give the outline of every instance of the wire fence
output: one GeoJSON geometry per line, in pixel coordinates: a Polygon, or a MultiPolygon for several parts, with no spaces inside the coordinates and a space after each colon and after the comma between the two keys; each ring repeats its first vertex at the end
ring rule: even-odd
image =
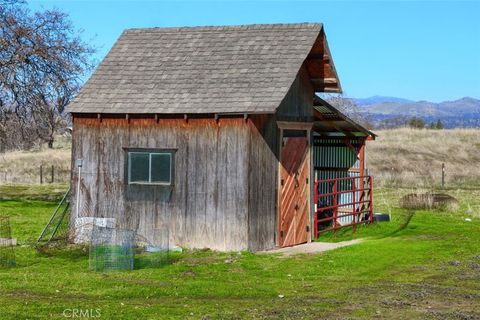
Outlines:
{"type": "Polygon", "coordinates": [[[70,180],[71,174],[70,168],[60,167],[58,166],[45,164],[37,167],[22,168],[5,170],[7,169],[0,170],[0,184],[41,184],[64,183],[68,183],[70,180]]]}
{"type": "Polygon", "coordinates": [[[16,265],[14,246],[16,245],[15,241],[12,237],[11,230],[10,221],[9,217],[5,216],[0,216],[0,267],[11,267],[16,265]]]}

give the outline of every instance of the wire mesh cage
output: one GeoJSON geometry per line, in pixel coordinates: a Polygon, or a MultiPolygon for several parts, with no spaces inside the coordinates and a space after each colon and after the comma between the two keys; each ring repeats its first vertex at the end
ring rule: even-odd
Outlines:
{"type": "Polygon", "coordinates": [[[11,232],[10,219],[6,216],[0,216],[0,267],[11,267],[16,265],[14,246],[16,245],[15,241],[12,237],[11,232]]]}
{"type": "Polygon", "coordinates": [[[170,246],[169,241],[169,230],[166,228],[160,228],[152,230],[154,231],[149,238],[139,242],[142,244],[136,248],[135,265],[135,269],[151,268],[158,267],[169,263],[169,250],[170,246]]]}
{"type": "Polygon", "coordinates": [[[132,270],[134,267],[134,250],[135,232],[131,230],[125,230],[94,225],[93,227],[90,245],[89,260],[89,265],[91,270],[96,271],[123,270],[132,270]]]}

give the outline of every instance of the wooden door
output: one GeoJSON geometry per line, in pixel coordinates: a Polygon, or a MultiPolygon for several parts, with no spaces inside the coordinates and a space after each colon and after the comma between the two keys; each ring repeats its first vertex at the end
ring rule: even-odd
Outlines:
{"type": "Polygon", "coordinates": [[[308,180],[310,172],[308,154],[308,138],[305,136],[296,137],[283,137],[281,156],[280,177],[281,178],[280,185],[281,190],[280,195],[279,226],[279,246],[283,247],[290,246],[307,242],[309,238],[309,233],[308,229],[309,223],[309,203],[308,180]]]}

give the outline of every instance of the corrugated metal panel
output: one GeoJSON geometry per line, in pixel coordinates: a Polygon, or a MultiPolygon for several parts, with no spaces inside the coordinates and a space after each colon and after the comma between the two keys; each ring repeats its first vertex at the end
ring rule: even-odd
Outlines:
{"type": "MultiPolygon", "coordinates": [[[[360,162],[357,154],[350,148],[346,145],[344,139],[326,139],[318,136],[314,136],[313,153],[313,158],[314,174],[315,180],[329,179],[347,177],[355,177],[360,175],[360,162]]],[[[353,192],[340,194],[337,199],[337,204],[344,204],[353,202],[353,192]]],[[[321,183],[319,186],[319,194],[332,192],[332,183],[321,183]]],[[[351,181],[347,180],[338,183],[337,190],[339,191],[352,189],[351,181]]],[[[321,205],[326,206],[332,205],[333,201],[333,196],[323,197],[321,205]]],[[[352,216],[339,218],[338,222],[342,224],[348,224],[352,222],[352,216]]],[[[362,140],[350,139],[349,143],[356,147],[362,144],[362,140]]],[[[348,209],[353,211],[353,205],[340,207],[348,209]]],[[[357,189],[359,186],[359,179],[355,179],[357,189]]],[[[358,197],[358,192],[355,197],[358,197]]]]}

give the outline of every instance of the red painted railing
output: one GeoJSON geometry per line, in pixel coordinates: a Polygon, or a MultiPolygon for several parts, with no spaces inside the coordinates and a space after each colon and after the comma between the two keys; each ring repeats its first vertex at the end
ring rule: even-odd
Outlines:
{"type": "Polygon", "coordinates": [[[357,177],[347,177],[319,180],[315,181],[314,188],[314,202],[315,206],[314,225],[314,234],[316,238],[323,232],[334,230],[345,227],[352,226],[354,233],[358,224],[373,222],[373,207],[372,176],[359,176],[357,177]]]}

